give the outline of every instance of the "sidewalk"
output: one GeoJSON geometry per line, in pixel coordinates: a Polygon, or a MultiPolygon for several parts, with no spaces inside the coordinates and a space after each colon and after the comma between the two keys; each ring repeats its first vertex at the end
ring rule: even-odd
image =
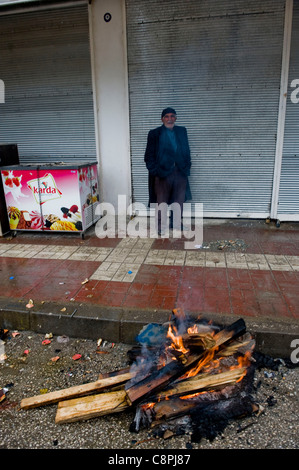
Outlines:
{"type": "Polygon", "coordinates": [[[0,238],[0,327],[66,334],[81,337],[103,338],[113,342],[132,342],[143,326],[152,322],[160,323],[168,320],[173,308],[180,308],[195,318],[201,317],[222,324],[230,323],[242,317],[251,331],[255,334],[259,347],[276,355],[285,354],[293,338],[299,338],[299,223],[283,223],[279,229],[273,223],[267,224],[262,220],[204,220],[203,247],[191,250],[184,250],[184,238],[153,239],[145,238],[97,238],[93,227],[87,232],[84,239],[77,234],[18,232],[15,238],[7,237],[0,238]],[[31,298],[34,308],[25,307],[31,298]]]}

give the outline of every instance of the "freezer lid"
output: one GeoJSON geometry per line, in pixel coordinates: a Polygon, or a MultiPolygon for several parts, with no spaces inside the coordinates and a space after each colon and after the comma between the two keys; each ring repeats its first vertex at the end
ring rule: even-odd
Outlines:
{"type": "Polygon", "coordinates": [[[5,166],[1,166],[1,170],[7,170],[11,171],[16,170],[14,171],[21,170],[40,170],[38,169],[45,170],[56,170],[75,169],[79,169],[84,167],[93,166],[98,164],[99,163],[95,161],[93,162],[88,162],[76,163],[72,165],[68,164],[61,163],[35,164],[24,164],[5,166]]]}

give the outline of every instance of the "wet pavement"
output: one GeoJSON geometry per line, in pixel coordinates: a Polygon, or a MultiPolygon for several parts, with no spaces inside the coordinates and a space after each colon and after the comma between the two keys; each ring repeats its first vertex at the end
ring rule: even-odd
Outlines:
{"type": "Polygon", "coordinates": [[[185,237],[153,238],[128,237],[122,238],[98,238],[93,227],[85,235],[84,240],[77,234],[18,232],[16,237],[7,236],[0,239],[0,274],[1,282],[0,305],[0,321],[3,327],[45,332],[50,330],[58,334],[62,332],[75,337],[95,338],[100,336],[110,341],[132,343],[143,325],[152,322],[162,323],[167,320],[173,308],[181,308],[190,316],[207,318],[220,323],[227,324],[241,317],[245,319],[248,326],[257,336],[258,345],[275,355],[290,354],[290,342],[299,335],[299,223],[282,223],[280,227],[262,220],[208,220],[204,221],[202,246],[192,249],[185,249],[185,237]],[[274,336],[279,333],[279,343],[274,336]],[[33,304],[29,309],[30,299],[33,304]]]}
{"type": "Polygon", "coordinates": [[[5,399],[0,403],[0,448],[6,449],[106,449],[112,458],[111,449],[170,451],[185,449],[298,449],[298,369],[290,360],[291,356],[298,361],[299,320],[299,224],[283,223],[279,228],[264,221],[238,220],[204,220],[203,245],[194,249],[185,249],[185,238],[98,238],[91,228],[82,239],[79,235],[18,232],[15,237],[7,236],[0,239],[0,327],[10,330],[4,347],[7,357],[0,365],[1,379],[0,388],[7,390],[5,399]],[[248,330],[256,339],[256,350],[277,358],[276,368],[263,367],[256,372],[254,387],[256,399],[263,409],[262,413],[231,422],[212,442],[206,439],[193,443],[190,435],[175,436],[171,439],[157,439],[147,428],[134,435],[129,428],[135,415],[132,411],[59,426],[55,424],[56,405],[20,411],[21,398],[97,380],[98,375],[127,366],[127,352],[144,325],[168,321],[173,308],[181,308],[188,316],[207,319],[225,326],[240,318],[244,319],[248,330]],[[45,334],[53,335],[50,344],[44,345],[45,334]],[[101,337],[103,352],[97,353],[97,342],[101,337]],[[68,342],[60,342],[59,337],[68,337],[68,342]],[[75,354],[80,354],[79,360],[72,359],[75,354]],[[12,336],[15,329],[20,334],[12,336]]]}

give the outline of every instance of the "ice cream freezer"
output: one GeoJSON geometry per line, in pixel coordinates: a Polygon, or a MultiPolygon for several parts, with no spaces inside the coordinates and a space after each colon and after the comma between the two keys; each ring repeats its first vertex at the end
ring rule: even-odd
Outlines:
{"type": "MultiPolygon", "coordinates": [[[[18,148],[17,144],[0,143],[0,167],[3,167],[9,164],[11,165],[15,165],[19,164],[18,148]]],[[[6,207],[4,192],[2,181],[0,176],[0,237],[1,237],[10,231],[7,214],[6,207]]]]}
{"type": "Polygon", "coordinates": [[[99,189],[97,167],[96,162],[71,165],[62,163],[53,164],[15,165],[0,167],[4,191],[6,207],[10,230],[15,231],[24,230],[58,232],[78,232],[82,234],[100,218],[96,213],[96,208],[99,203],[99,189]]]}

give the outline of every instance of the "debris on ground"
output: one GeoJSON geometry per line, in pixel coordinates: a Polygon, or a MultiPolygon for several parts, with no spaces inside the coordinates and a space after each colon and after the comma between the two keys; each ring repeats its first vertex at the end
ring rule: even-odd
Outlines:
{"type": "MultiPolygon", "coordinates": [[[[178,426],[165,428],[161,425],[155,433],[150,429],[141,429],[137,434],[130,429],[136,413],[130,408],[122,412],[92,419],[59,425],[54,422],[58,403],[25,411],[19,408],[22,399],[38,395],[47,399],[47,394],[67,389],[68,393],[73,387],[80,388],[97,386],[100,380],[113,380],[109,376],[111,370],[121,371],[124,377],[136,350],[130,345],[106,342],[99,331],[98,340],[80,339],[59,335],[67,342],[58,342],[59,336],[53,335],[52,342],[46,348],[41,344],[46,335],[22,330],[19,335],[13,336],[11,332],[6,332],[5,345],[6,360],[0,364],[1,387],[5,396],[0,405],[0,449],[50,449],[54,448],[67,449],[143,449],[166,452],[172,449],[278,449],[295,449],[299,446],[297,420],[298,406],[299,367],[290,363],[290,359],[274,359],[255,352],[253,357],[255,361],[254,394],[255,401],[258,405],[257,411],[246,417],[231,421],[228,426],[210,440],[204,437],[198,442],[194,441],[189,433],[179,434],[181,424],[188,429],[188,419],[184,418],[178,426]],[[72,356],[79,352],[83,357],[78,361],[73,361],[72,356]],[[22,356],[25,349],[31,352],[26,356],[22,356]],[[99,349],[110,354],[98,354],[99,349]],[[13,384],[9,391],[7,384],[13,384]],[[56,362],[50,359],[59,357],[56,362]]],[[[148,347],[153,346],[150,337],[156,325],[150,325],[147,332],[143,330],[141,340],[148,341],[148,347]]]]}
{"type": "Polygon", "coordinates": [[[57,342],[60,343],[65,343],[69,342],[69,337],[65,335],[59,335],[57,338],[57,342]]]}
{"type": "Polygon", "coordinates": [[[6,384],[3,388],[0,388],[0,403],[2,403],[6,398],[7,394],[11,388],[12,388],[14,384],[12,383],[8,383],[10,384],[6,384]]]}
{"type": "Polygon", "coordinates": [[[212,251],[217,251],[215,250],[224,251],[233,251],[244,252],[247,250],[248,246],[243,239],[228,240],[224,239],[222,240],[218,240],[212,241],[208,243],[204,243],[198,247],[202,249],[209,249],[212,251]]]}

